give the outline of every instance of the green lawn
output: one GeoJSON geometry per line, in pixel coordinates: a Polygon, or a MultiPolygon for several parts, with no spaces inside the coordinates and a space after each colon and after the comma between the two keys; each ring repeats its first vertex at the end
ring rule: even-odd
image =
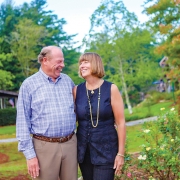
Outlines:
{"type": "MultiPolygon", "coordinates": [[[[30,175],[29,177],[27,173],[27,169],[26,162],[24,155],[22,154],[24,153],[18,152],[17,147],[17,142],[13,143],[1,143],[0,145],[0,179],[5,178],[10,179],[10,177],[14,177],[20,175],[24,175],[28,176],[31,180],[30,175]],[[2,160],[2,154],[4,154],[8,156],[8,162],[4,163],[1,162],[2,160]]],[[[82,176],[81,175],[80,171],[78,171],[78,177],[82,176]]]]}
{"type": "Polygon", "coordinates": [[[166,102],[161,102],[157,104],[155,104],[149,107],[145,107],[139,106],[133,108],[133,114],[129,114],[128,109],[125,109],[125,115],[126,121],[136,120],[148,117],[157,116],[161,113],[161,108],[165,108],[165,111],[170,109],[171,107],[172,109],[173,103],[172,101],[168,101],[166,102]]]}
{"type": "Polygon", "coordinates": [[[16,134],[16,129],[15,125],[11,126],[6,126],[0,127],[0,139],[13,138],[15,138],[16,134]]]}
{"type": "MultiPolygon", "coordinates": [[[[27,171],[26,162],[25,158],[23,154],[17,151],[17,142],[13,143],[4,143],[0,144],[0,153],[6,154],[9,157],[8,162],[0,164],[0,180],[2,177],[5,178],[14,177],[18,175],[23,175],[23,174],[27,175],[27,171]]],[[[144,144],[142,139],[138,137],[138,134],[141,130],[141,125],[135,125],[137,126],[133,126],[127,127],[127,134],[129,153],[140,151],[140,145],[144,144]]],[[[78,173],[78,177],[82,176],[81,175],[80,170],[78,173]]],[[[9,128],[13,131],[13,128],[10,126],[9,128]]],[[[7,128],[8,130],[8,127],[7,128]]]]}
{"type": "Polygon", "coordinates": [[[137,152],[141,150],[141,146],[143,143],[144,142],[142,138],[139,137],[139,133],[141,133],[141,131],[142,125],[137,125],[133,126],[130,126],[126,127],[127,132],[127,136],[128,150],[130,153],[137,152]]]}
{"type": "Polygon", "coordinates": [[[17,143],[3,143],[1,144],[0,145],[0,150],[1,160],[2,162],[2,154],[3,154],[7,155],[8,159],[8,162],[0,164],[0,180],[3,176],[3,178],[7,177],[6,178],[9,179],[8,177],[14,177],[20,174],[26,174],[27,170],[26,166],[26,162],[23,154],[19,152],[18,153],[17,147],[17,143]]]}
{"type": "MultiPolygon", "coordinates": [[[[125,110],[125,113],[126,121],[135,120],[141,119],[146,117],[155,116],[159,115],[161,111],[160,109],[163,107],[167,110],[171,108],[173,103],[169,101],[167,102],[162,102],[151,106],[150,108],[146,107],[137,107],[133,108],[133,113],[131,116],[126,108],[125,110]]],[[[15,138],[15,133],[16,131],[15,126],[3,126],[5,127],[0,127],[0,139],[13,138],[15,138]]]]}
{"type": "MultiPolygon", "coordinates": [[[[8,156],[9,157],[8,162],[4,163],[0,163],[0,175],[0,179],[11,179],[8,177],[14,177],[18,175],[23,175],[23,174],[27,175],[27,171],[26,162],[25,158],[23,154],[17,151],[17,142],[13,143],[4,143],[0,144],[0,154],[2,153],[8,156]]],[[[127,133],[128,151],[131,153],[141,151],[141,146],[144,142],[143,143],[143,139],[138,136],[141,131],[142,125],[138,125],[134,126],[128,126],[127,129],[127,133]]],[[[7,126],[5,127],[0,127],[0,139],[9,138],[14,138],[15,136],[15,126],[7,126]]],[[[151,113],[155,116],[160,114],[160,108],[164,108],[163,107],[167,110],[171,108],[172,106],[172,102],[162,102],[164,103],[159,103],[150,107],[152,108],[150,109],[151,113]]],[[[133,115],[136,114],[140,115],[138,117],[143,114],[146,115],[148,111],[148,107],[137,107],[133,109],[134,111],[133,115]]],[[[124,114],[128,115],[128,113],[126,109],[124,114]]],[[[80,171],[79,171],[77,176],[81,176],[80,171]]],[[[1,156],[0,158],[0,162],[1,162],[1,156]]]]}

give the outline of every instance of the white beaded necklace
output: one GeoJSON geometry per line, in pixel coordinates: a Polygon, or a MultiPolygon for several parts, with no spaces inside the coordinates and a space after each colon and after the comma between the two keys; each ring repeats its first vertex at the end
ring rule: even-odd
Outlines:
{"type": "MultiPolygon", "coordinates": [[[[100,88],[99,86],[98,100],[97,114],[97,118],[96,125],[94,125],[92,115],[92,109],[90,100],[88,90],[86,87],[87,96],[89,105],[90,111],[91,122],[93,127],[97,127],[99,118],[99,112],[100,98],[100,88]]],[[[93,93],[91,92],[93,95],[94,91],[93,90],[93,93]]]]}

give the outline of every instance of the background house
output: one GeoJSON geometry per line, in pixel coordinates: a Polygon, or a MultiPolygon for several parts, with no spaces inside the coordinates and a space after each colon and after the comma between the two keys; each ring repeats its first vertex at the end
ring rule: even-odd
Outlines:
{"type": "Polygon", "coordinates": [[[17,102],[18,94],[18,93],[10,91],[0,90],[0,109],[3,109],[7,107],[15,107],[17,102]]]}

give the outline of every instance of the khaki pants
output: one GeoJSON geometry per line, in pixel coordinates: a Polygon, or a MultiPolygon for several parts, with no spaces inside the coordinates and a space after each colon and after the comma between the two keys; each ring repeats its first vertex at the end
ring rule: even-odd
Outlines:
{"type": "Polygon", "coordinates": [[[40,176],[38,177],[34,179],[36,180],[59,180],[57,179],[64,180],[77,180],[77,171],[78,167],[77,162],[77,139],[75,133],[72,138],[68,141],[64,143],[54,143],[38,140],[34,138],[33,139],[34,146],[37,157],[39,162],[40,170],[40,176]]]}

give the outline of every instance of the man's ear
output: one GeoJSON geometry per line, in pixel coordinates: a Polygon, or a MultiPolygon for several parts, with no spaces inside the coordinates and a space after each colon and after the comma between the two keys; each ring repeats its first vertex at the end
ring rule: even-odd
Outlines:
{"type": "Polygon", "coordinates": [[[42,63],[45,65],[46,65],[48,60],[47,61],[47,57],[43,57],[42,63]]]}

